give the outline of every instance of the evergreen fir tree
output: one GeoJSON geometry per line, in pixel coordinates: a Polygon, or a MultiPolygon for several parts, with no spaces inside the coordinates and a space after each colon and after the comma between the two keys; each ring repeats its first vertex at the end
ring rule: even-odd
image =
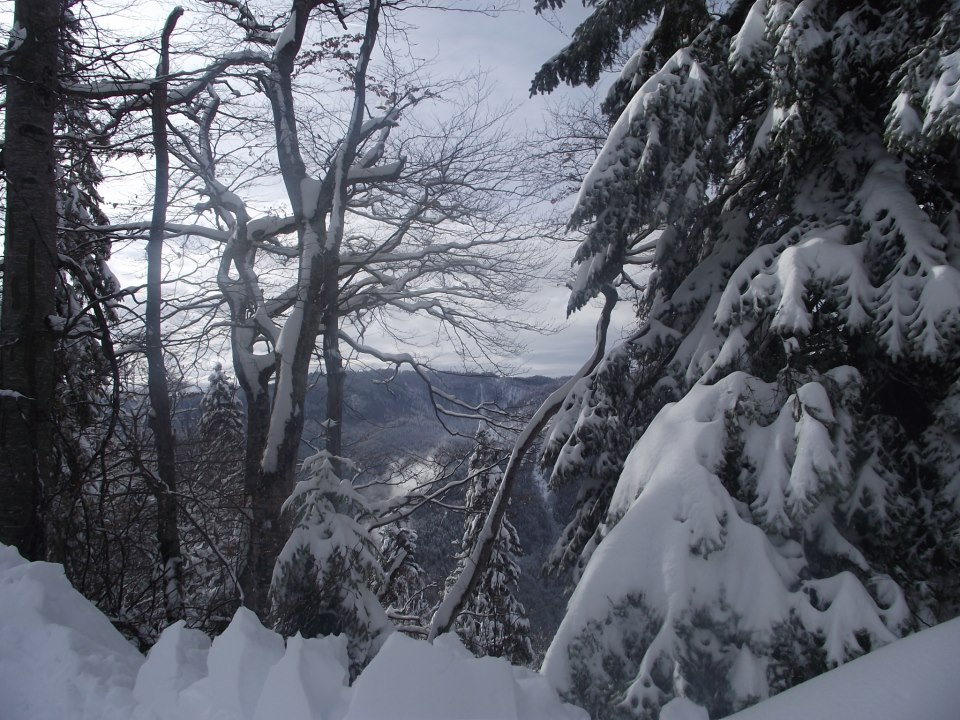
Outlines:
{"type": "MultiPolygon", "coordinates": [[[[498,538],[487,566],[483,569],[475,592],[468,600],[456,623],[456,631],[469,649],[477,656],[503,657],[517,665],[531,665],[535,660],[529,633],[529,624],[524,606],[515,598],[520,570],[515,558],[522,552],[517,531],[508,518],[504,517],[498,538]]],[[[460,575],[463,564],[473,549],[499,486],[500,472],[497,466],[497,451],[489,431],[481,427],[476,436],[476,447],[470,459],[468,472],[472,478],[466,497],[466,518],[464,534],[461,541],[458,567],[450,577],[451,581],[460,575]]]]}
{"type": "Polygon", "coordinates": [[[379,595],[381,603],[398,623],[421,625],[428,608],[424,599],[425,573],[416,560],[417,532],[410,528],[397,524],[384,528],[380,551],[384,573],[384,581],[379,595]]]}
{"type": "Polygon", "coordinates": [[[219,362],[208,376],[208,385],[200,403],[194,439],[180,442],[181,450],[188,454],[190,462],[181,462],[183,488],[181,502],[181,535],[185,560],[184,591],[188,622],[193,626],[214,632],[223,629],[240,603],[238,580],[244,556],[243,550],[248,539],[248,503],[243,485],[244,433],[244,412],[238,396],[239,389],[236,381],[227,375],[219,362]]]}
{"type": "Polygon", "coordinates": [[[304,461],[302,471],[303,476],[284,505],[284,511],[294,514],[294,528],[277,561],[271,589],[271,612],[276,630],[286,636],[299,632],[305,637],[347,634],[352,676],[356,675],[377,650],[390,623],[372,588],[382,584],[383,573],[374,540],[359,520],[370,515],[365,499],[354,489],[349,479],[340,479],[336,465],[345,468],[346,461],[321,450],[304,461]]]}
{"type": "MultiPolygon", "coordinates": [[[[598,717],[655,717],[663,703],[681,694],[722,716],[926,624],[946,620],[958,612],[957,554],[960,520],[956,387],[960,376],[960,124],[960,4],[737,0],[710,16],[705,2],[650,3],[662,20],[625,66],[605,105],[613,121],[608,140],[583,184],[571,222],[585,230],[569,309],[578,310],[605,285],[626,280],[645,287],[636,332],[578,387],[556,420],[547,448],[556,480],[583,481],[585,498],[610,498],[603,512],[583,512],[558,553],[587,565],[543,667],[555,684],[598,717]],[[697,5],[684,24],[668,22],[678,8],[697,5]]],[[[581,75],[550,61],[543,72],[564,80],[590,79],[588,34],[578,32],[564,62],[581,63],[581,75]]],[[[614,0],[597,7],[594,19],[640,3],[614,0]]]]}
{"type": "Polygon", "coordinates": [[[199,430],[203,441],[209,445],[211,450],[230,451],[233,455],[242,458],[242,452],[237,455],[236,450],[244,442],[244,412],[239,396],[239,387],[236,381],[225,374],[222,364],[218,362],[208,377],[208,386],[202,397],[200,408],[199,430]]]}

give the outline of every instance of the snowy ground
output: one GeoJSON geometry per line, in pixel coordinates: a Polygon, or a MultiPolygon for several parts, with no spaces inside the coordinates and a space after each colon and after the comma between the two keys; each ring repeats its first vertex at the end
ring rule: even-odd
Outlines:
{"type": "Polygon", "coordinates": [[[815,720],[819,719],[868,720],[960,720],[960,617],[890,644],[732,716],[727,720],[815,720]]]}
{"type": "MultiPolygon", "coordinates": [[[[25,562],[13,549],[0,545],[0,716],[6,720],[404,720],[528,720],[586,720],[584,711],[562,703],[542,676],[497,659],[473,659],[455,637],[445,636],[432,645],[394,633],[374,660],[352,686],[347,688],[346,649],[340,638],[284,639],[263,627],[251,613],[241,609],[225,633],[214,640],[179,623],[168,629],[146,659],[124,640],[107,619],[68,584],[59,565],[25,562]]],[[[960,619],[897,642],[733,716],[730,720],[809,720],[817,717],[848,720],[958,720],[960,709],[960,619]]],[[[666,705],[660,720],[706,720],[706,711],[681,698],[666,705]]]]}
{"type": "Polygon", "coordinates": [[[0,545],[0,717],[4,720],[479,720],[587,720],[586,712],[561,702],[544,677],[496,658],[475,659],[454,636],[442,636],[432,645],[395,633],[388,638],[382,650],[351,687],[347,687],[346,648],[341,637],[285,640],[262,626],[251,612],[241,609],[225,632],[214,640],[179,623],[167,629],[146,659],[127,643],[103,615],[69,585],[59,565],[26,562],[11,548],[0,545]]]}

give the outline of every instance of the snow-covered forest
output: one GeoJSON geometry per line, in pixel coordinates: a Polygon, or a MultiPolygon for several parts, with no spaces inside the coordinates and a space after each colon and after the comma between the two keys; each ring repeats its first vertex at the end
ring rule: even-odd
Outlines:
{"type": "Polygon", "coordinates": [[[958,718],[960,708],[960,200],[960,1],[799,0],[521,0],[523,7],[399,0],[63,0],[5,0],[0,17],[9,39],[0,59],[3,81],[2,214],[5,227],[0,324],[0,718],[203,720],[450,718],[958,718]],[[431,57],[422,44],[457,27],[463,51],[485,42],[464,32],[463,17],[494,34],[532,13],[560,40],[529,71],[529,103],[511,111],[478,67],[496,65],[499,57],[431,57]],[[524,377],[528,347],[555,330],[536,298],[565,283],[567,315],[595,328],[572,348],[579,362],[560,377],[524,377]]]}

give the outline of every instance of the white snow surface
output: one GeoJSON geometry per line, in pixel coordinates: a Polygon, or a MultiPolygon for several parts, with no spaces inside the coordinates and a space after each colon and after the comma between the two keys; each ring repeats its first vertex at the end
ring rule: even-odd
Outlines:
{"type": "Polygon", "coordinates": [[[560,720],[587,719],[586,713],[578,708],[560,703],[545,678],[532,671],[512,666],[503,660],[492,658],[474,658],[454,634],[437,637],[433,645],[393,632],[375,658],[354,684],[354,695],[345,720],[366,720],[370,718],[390,718],[394,720],[444,720],[448,718],[477,719],[494,718],[560,720]]]}
{"type": "Polygon", "coordinates": [[[286,640],[262,626],[251,611],[240,609],[227,629],[212,642],[203,633],[178,623],[167,628],[145,659],[96,608],[71,587],[59,565],[26,562],[11,548],[0,544],[0,716],[5,720],[342,720],[521,720],[589,720],[584,710],[563,703],[543,676],[500,659],[473,657],[455,636],[444,635],[431,644],[394,633],[352,687],[348,687],[346,638],[340,636],[310,639],[295,636],[286,640]]]}
{"type": "Polygon", "coordinates": [[[128,720],[133,702],[132,693],[137,672],[144,659],[113,627],[106,618],[69,585],[60,566],[47,563],[26,563],[13,548],[0,545],[0,716],[7,720],[69,720],[76,719],[128,720]]]}
{"type": "MultiPolygon", "coordinates": [[[[960,684],[957,680],[960,669],[960,618],[950,621],[907,637],[854,660],[731,716],[727,720],[810,720],[814,718],[842,718],[846,720],[901,720],[907,718],[922,718],[926,720],[956,720],[960,715],[960,684]]],[[[668,705],[661,716],[663,720],[668,705]]]]}
{"type": "MultiPolygon", "coordinates": [[[[586,712],[560,702],[544,676],[493,658],[474,659],[455,636],[443,635],[432,645],[394,632],[353,686],[348,688],[346,646],[343,637],[283,639],[261,626],[250,611],[240,610],[227,630],[214,640],[178,622],[167,629],[145,660],[86,599],[71,587],[59,565],[25,562],[13,548],[0,545],[0,714],[6,720],[225,720],[283,718],[287,720],[416,720],[497,719],[586,720],[586,712]]],[[[843,718],[847,720],[955,720],[960,712],[960,683],[955,682],[960,661],[960,622],[959,618],[895,642],[734,715],[728,720],[808,720],[812,718],[843,718]]],[[[664,705],[660,720],[706,720],[706,712],[683,697],[664,705]]]]}

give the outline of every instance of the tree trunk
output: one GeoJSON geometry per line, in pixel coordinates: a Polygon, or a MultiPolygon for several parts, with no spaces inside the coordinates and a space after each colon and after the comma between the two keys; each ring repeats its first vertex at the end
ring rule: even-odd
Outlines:
{"type": "Polygon", "coordinates": [[[333,257],[324,262],[327,270],[322,296],[322,302],[324,309],[322,346],[327,388],[326,413],[326,450],[334,456],[333,463],[338,475],[341,475],[340,462],[336,459],[343,456],[342,439],[342,429],[345,373],[339,346],[339,286],[337,272],[339,265],[333,257]]]}
{"type": "MultiPolygon", "coordinates": [[[[300,278],[302,298],[297,300],[293,312],[300,315],[299,331],[293,346],[285,349],[280,365],[272,410],[271,424],[277,424],[281,433],[267,440],[266,452],[261,459],[259,496],[255,502],[263,507],[262,526],[258,529],[263,556],[260,578],[264,591],[267,595],[272,581],[274,564],[289,535],[289,528],[281,513],[282,506],[293,490],[303,432],[305,403],[309,380],[309,373],[322,316],[322,307],[310,291],[321,283],[316,277],[300,278]]],[[[310,272],[311,276],[322,272],[315,262],[310,272]]]]}
{"type": "Polygon", "coordinates": [[[153,85],[152,111],[153,141],[156,158],[155,194],[152,221],[147,250],[146,352],[148,367],[148,386],[151,409],[150,422],[155,441],[159,485],[154,488],[157,502],[158,540],[162,578],[165,614],[168,622],[174,622],[184,616],[182,596],[182,561],[177,516],[175,447],[171,418],[171,407],[163,354],[161,320],[162,298],[162,255],[169,183],[169,161],[166,132],[167,86],[166,76],[169,70],[169,38],[182,11],[177,7],[170,15],[164,27],[161,43],[161,56],[156,81],[153,85]]]}
{"type": "Polygon", "coordinates": [[[60,0],[16,0],[15,23],[23,33],[22,45],[13,52],[6,78],[6,123],[3,155],[7,184],[7,195],[2,312],[0,316],[0,410],[0,445],[3,449],[0,473],[0,542],[14,545],[29,559],[44,558],[43,490],[53,485],[55,471],[53,446],[54,434],[50,410],[53,403],[56,374],[54,364],[55,336],[47,318],[55,314],[54,292],[58,266],[54,120],[57,103],[58,48],[63,8],[60,0]]]}
{"type": "MultiPolygon", "coordinates": [[[[280,334],[277,380],[268,433],[261,465],[257,503],[263,503],[265,525],[254,529],[260,536],[260,547],[263,553],[260,581],[269,585],[272,579],[272,567],[288,537],[279,509],[292,491],[304,424],[304,409],[311,361],[328,307],[333,307],[333,327],[335,332],[337,320],[339,254],[346,206],[346,179],[360,140],[364,109],[366,73],[379,28],[380,1],[369,0],[363,41],[359,50],[354,80],[354,103],[347,134],[315,196],[305,191],[308,178],[300,151],[292,89],[295,56],[299,52],[310,7],[306,0],[294,0],[291,21],[295,23],[292,39],[279,48],[274,58],[276,69],[266,80],[274,118],[279,164],[294,215],[298,220],[301,250],[297,298],[280,334]]],[[[334,363],[339,369],[335,377],[342,377],[338,351],[334,363]]]]}
{"type": "Polygon", "coordinates": [[[243,605],[258,614],[266,608],[267,588],[260,580],[267,572],[262,568],[268,564],[272,569],[272,561],[265,560],[268,556],[262,529],[269,526],[269,521],[276,519],[269,516],[269,510],[263,502],[264,494],[260,485],[260,462],[266,440],[270,405],[266,382],[259,389],[250,388],[241,381],[247,404],[244,467],[244,488],[247,505],[247,536],[244,548],[244,561],[239,579],[243,605]]]}
{"type": "MultiPolygon", "coordinates": [[[[241,579],[245,605],[256,612],[264,624],[269,622],[269,597],[274,565],[288,534],[281,512],[282,505],[292,490],[295,467],[303,425],[303,399],[306,389],[306,371],[291,371],[298,363],[292,358],[301,351],[299,340],[287,348],[286,357],[277,356],[276,372],[277,378],[273,405],[265,395],[257,395],[258,407],[248,406],[248,423],[246,480],[251,504],[248,562],[241,579]],[[283,396],[287,408],[279,428],[273,428],[278,395],[283,396]],[[252,414],[265,408],[268,412],[251,425],[252,414]]],[[[292,82],[295,57],[299,51],[313,3],[308,0],[293,0],[290,21],[295,25],[292,40],[279,48],[274,57],[275,68],[265,79],[274,121],[279,165],[302,244],[307,222],[304,217],[301,188],[306,172],[299,146],[292,82]]],[[[298,296],[293,312],[306,324],[311,324],[302,308],[310,305],[305,287],[309,282],[309,274],[298,278],[298,296]]]]}

